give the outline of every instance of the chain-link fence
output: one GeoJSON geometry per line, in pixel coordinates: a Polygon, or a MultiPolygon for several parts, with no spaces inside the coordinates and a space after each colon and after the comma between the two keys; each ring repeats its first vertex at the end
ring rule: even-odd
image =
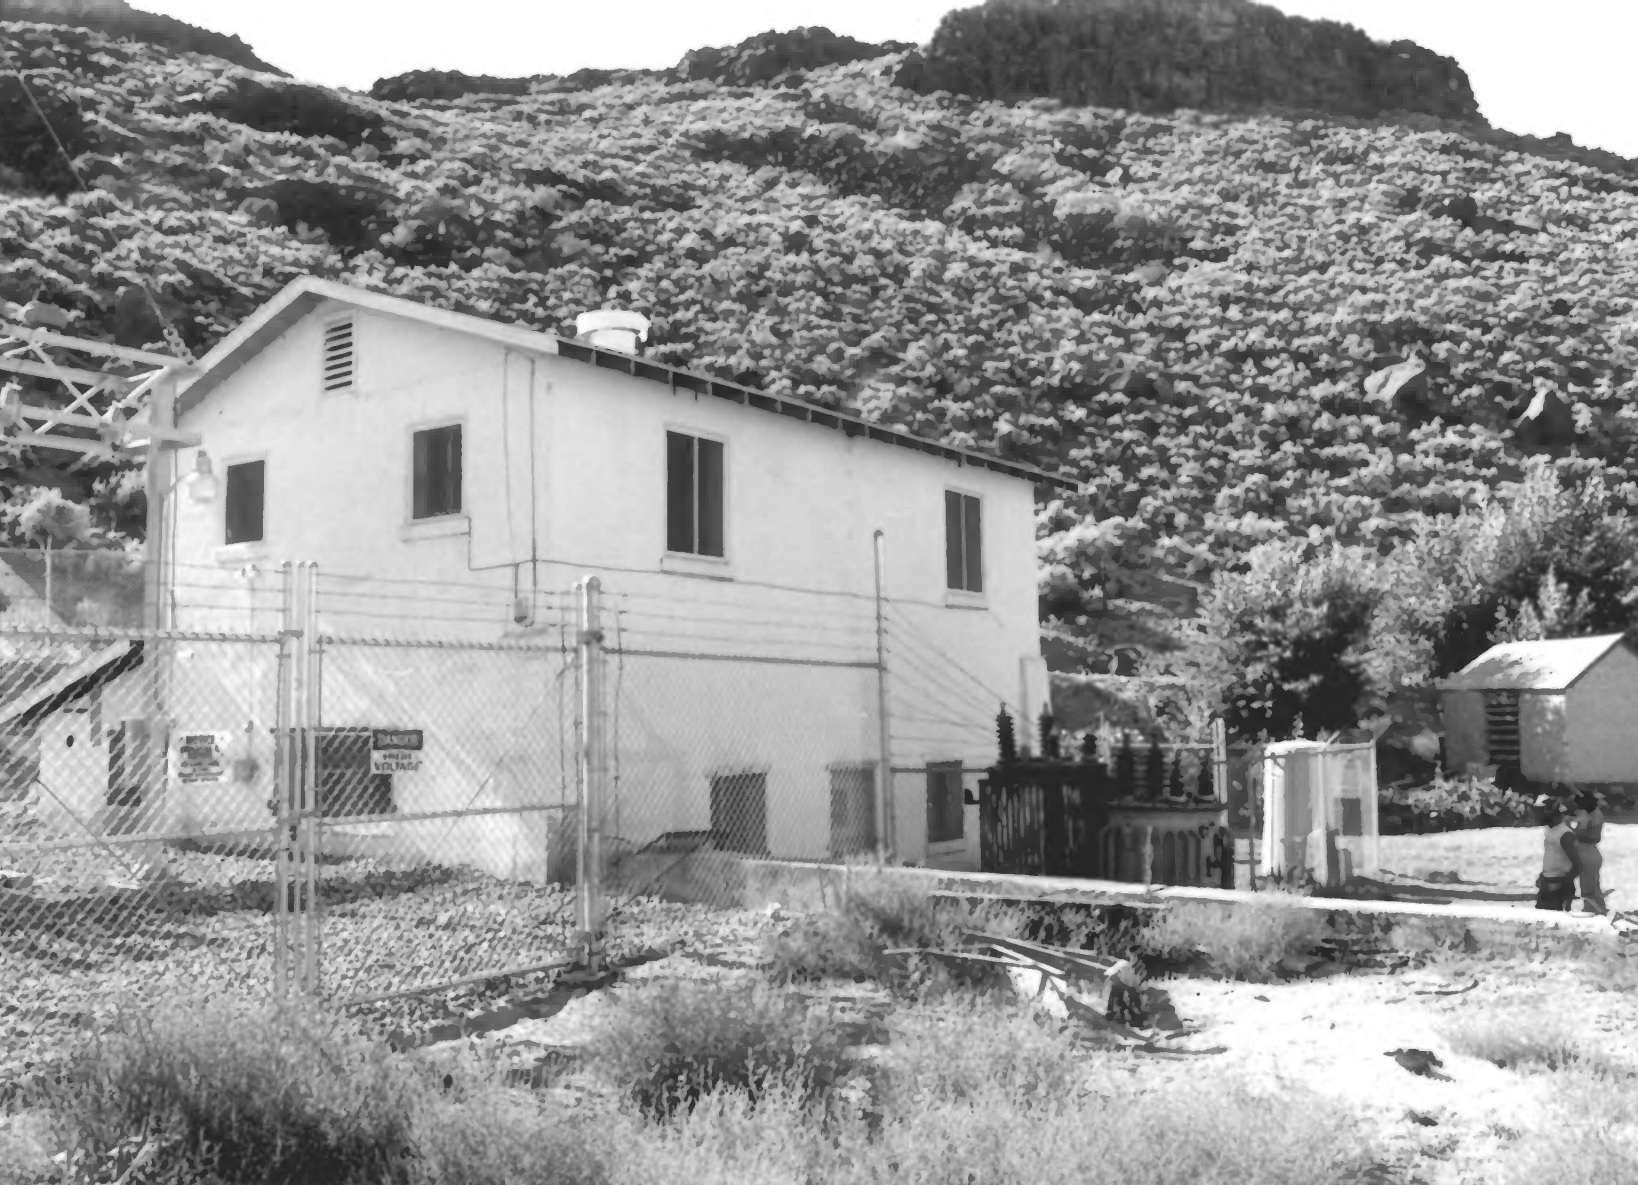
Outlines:
{"type": "MultiPolygon", "coordinates": [[[[186,598],[177,617],[196,622],[273,615],[266,633],[70,627],[48,597],[15,596],[24,611],[0,623],[0,1016],[3,1079],[49,1058],[75,1026],[131,995],[140,1003],[181,988],[313,993],[336,1002],[364,1002],[539,971],[571,961],[582,680],[571,633],[538,628],[529,638],[429,637],[408,618],[394,637],[347,632],[347,615],[321,630],[315,569],[284,566],[256,597],[186,598]]],[[[26,589],[45,579],[21,564],[26,589]]]]}
{"type": "Polygon", "coordinates": [[[754,594],[701,593],[681,601],[619,587],[599,591],[601,735],[608,757],[593,787],[593,820],[599,837],[609,909],[648,892],[725,906],[740,904],[744,858],[823,861],[874,854],[883,836],[880,721],[874,628],[869,601],[792,605],[793,596],[757,598],[754,594]]]}
{"type": "Polygon", "coordinates": [[[6,1069],[14,1071],[41,1060],[82,1018],[101,1014],[125,993],[149,999],[183,985],[262,991],[272,984],[273,952],[267,920],[273,902],[272,817],[267,805],[274,792],[280,643],[276,636],[68,630],[5,626],[0,629],[0,942],[1,1045],[6,1069]]]}

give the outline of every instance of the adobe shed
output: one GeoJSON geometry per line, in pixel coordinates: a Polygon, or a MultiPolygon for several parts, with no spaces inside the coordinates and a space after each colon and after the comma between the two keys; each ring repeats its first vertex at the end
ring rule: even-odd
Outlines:
{"type": "Polygon", "coordinates": [[[1438,683],[1445,729],[1445,767],[1458,773],[1469,763],[1513,765],[1532,783],[1638,783],[1638,652],[1620,633],[1581,638],[1509,643],[1494,646],[1458,673],[1438,683]]]}

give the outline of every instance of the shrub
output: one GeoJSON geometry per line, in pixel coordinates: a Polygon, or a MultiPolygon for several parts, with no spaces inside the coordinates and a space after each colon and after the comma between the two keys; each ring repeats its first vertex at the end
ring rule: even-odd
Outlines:
{"type": "Polygon", "coordinates": [[[414,1125],[418,1176],[429,1185],[601,1185],[610,1177],[608,1148],[587,1126],[586,1117],[567,1112],[531,1091],[505,1085],[502,1067],[492,1058],[466,1053],[440,1065],[438,1080],[447,1072],[451,1086],[426,1093],[418,1109],[414,1125]]]}
{"type": "Polygon", "coordinates": [[[1498,785],[1492,777],[1484,775],[1455,776],[1439,773],[1426,786],[1385,788],[1380,795],[1387,803],[1405,808],[1414,815],[1472,821],[1484,819],[1508,825],[1532,814],[1531,800],[1515,790],[1498,785]]]}
{"type": "Polygon", "coordinates": [[[272,85],[249,78],[239,78],[231,91],[210,103],[211,110],[226,119],[268,133],[287,133],[310,138],[336,138],[354,147],[383,132],[386,122],[379,114],[359,108],[338,94],[322,88],[283,82],[272,85]]]}
{"type": "Polygon", "coordinates": [[[70,98],[59,97],[37,80],[27,84],[50,123],[42,122],[20,77],[9,73],[0,78],[0,171],[0,181],[62,197],[79,186],[63,150],[72,158],[94,149],[95,142],[78,108],[70,98]]]}
{"type": "Polygon", "coordinates": [[[846,893],[835,908],[800,917],[787,931],[769,940],[768,952],[776,982],[831,978],[867,980],[918,993],[958,986],[983,989],[1004,984],[1004,973],[994,965],[976,960],[944,960],[918,954],[888,955],[888,951],[956,951],[963,946],[963,930],[978,930],[1006,937],[1022,937],[1031,922],[1026,912],[1016,907],[987,905],[975,908],[963,902],[934,899],[917,890],[875,879],[867,871],[853,874],[846,893]]]}
{"type": "Polygon", "coordinates": [[[412,1114],[419,1086],[400,1066],[343,1021],[240,1000],[173,1001],[144,1016],[124,1009],[78,1058],[57,1106],[74,1163],[124,1170],[146,1140],[154,1143],[146,1172],[163,1179],[205,1169],[236,1185],[297,1185],[310,1181],[383,1185],[410,1180],[412,1114]]]}
{"type": "Polygon", "coordinates": [[[617,1019],[590,1044],[586,1055],[598,1074],[621,1090],[643,1116],[659,1120],[693,1108],[703,1097],[725,1089],[741,1091],[752,1105],[770,1090],[782,1090],[806,1104],[819,1103],[838,1075],[841,1045],[822,1017],[811,1015],[804,1001],[762,985],[662,981],[625,992],[617,1019]]]}
{"type": "Polygon", "coordinates": [[[1306,909],[1272,901],[1258,900],[1235,904],[1226,911],[1220,906],[1184,902],[1170,905],[1147,923],[1140,940],[1146,953],[1165,960],[1188,959],[1196,953],[1204,955],[1221,975],[1233,979],[1264,983],[1273,978],[1282,958],[1307,954],[1330,932],[1322,916],[1306,909]]]}

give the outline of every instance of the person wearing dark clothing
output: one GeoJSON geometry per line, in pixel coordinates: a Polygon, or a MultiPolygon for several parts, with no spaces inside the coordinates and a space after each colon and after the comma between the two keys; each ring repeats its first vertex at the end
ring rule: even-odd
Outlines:
{"type": "Polygon", "coordinates": [[[1601,915],[1607,912],[1601,880],[1602,857],[1599,846],[1605,821],[1596,793],[1585,791],[1577,795],[1576,804],[1577,810],[1571,825],[1576,840],[1579,865],[1580,892],[1586,912],[1601,915]]]}
{"type": "Polygon", "coordinates": [[[1565,803],[1560,799],[1543,796],[1536,801],[1545,828],[1542,872],[1536,881],[1537,893],[1536,909],[1569,912],[1574,899],[1576,878],[1581,868],[1579,848],[1575,835],[1569,824],[1565,803]]]}

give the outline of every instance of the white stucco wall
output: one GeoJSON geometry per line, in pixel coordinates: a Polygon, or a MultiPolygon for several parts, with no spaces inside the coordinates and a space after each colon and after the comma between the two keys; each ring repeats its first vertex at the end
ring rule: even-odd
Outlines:
{"type": "Polygon", "coordinates": [[[1638,781],[1638,659],[1624,646],[1617,646],[1585,673],[1566,694],[1566,745],[1572,781],[1585,783],[1638,781]]]}
{"type": "MultiPolygon", "coordinates": [[[[868,661],[875,657],[872,531],[885,531],[893,764],[903,770],[946,759],[978,767],[993,759],[993,719],[1003,699],[1016,711],[1024,682],[1022,659],[1038,656],[1033,488],[1025,481],[561,357],[526,357],[486,341],[373,314],[356,313],[357,389],[325,395],[318,384],[320,332],[337,310],[320,309],[291,328],[180,420],[200,435],[219,473],[240,460],[266,460],[266,539],[260,544],[223,547],[223,506],[177,497],[178,627],[266,631],[277,627],[279,563],[317,560],[321,571],[321,625],[329,633],[495,638],[510,627],[515,588],[530,592],[542,644],[558,645],[573,605],[558,599],[585,572],[602,576],[609,611],[603,625],[628,648],[868,661]],[[724,441],[726,557],[721,561],[665,554],[665,433],[668,428],[724,441]],[[458,421],[463,425],[463,515],[421,524],[410,522],[411,432],[458,421]],[[975,596],[945,592],[944,492],[948,487],[982,498],[985,593],[975,596]]],[[[875,759],[875,674],[857,669],[698,662],[684,675],[621,688],[622,722],[643,720],[643,732],[621,736],[622,828],[638,844],[663,831],[696,829],[708,803],[708,775],[729,757],[769,767],[769,843],[776,855],[824,856],[827,843],[822,765],[875,759]],[[801,755],[821,773],[775,774],[801,755]]],[[[344,708],[326,687],[324,720],[427,729],[427,744],[461,749],[449,768],[492,769],[526,748],[527,762],[556,764],[560,705],[547,708],[547,728],[479,726],[523,690],[499,660],[490,676],[436,679],[425,650],[388,650],[370,659],[422,691],[389,697],[372,721],[369,702],[344,708]]],[[[968,808],[965,840],[926,851],[924,777],[903,772],[894,777],[901,857],[977,866],[977,808],[968,808]]],[[[441,802],[468,798],[464,775],[432,795],[441,802]]],[[[474,849],[499,843],[494,820],[470,837],[474,849]]],[[[485,783],[477,806],[499,793],[485,783]]]]}

